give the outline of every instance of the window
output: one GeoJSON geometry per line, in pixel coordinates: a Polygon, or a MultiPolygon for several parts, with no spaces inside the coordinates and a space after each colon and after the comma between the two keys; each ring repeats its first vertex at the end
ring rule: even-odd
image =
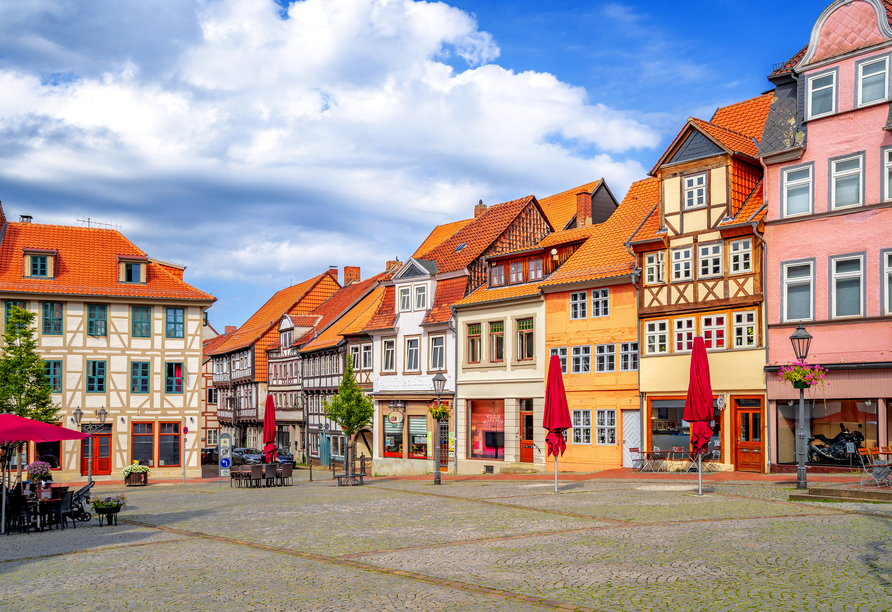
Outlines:
{"type": "Polygon", "coordinates": [[[812,318],[813,290],[813,283],[812,264],[808,262],[797,264],[784,264],[783,269],[783,281],[784,321],[808,320],[812,318]]]}
{"type": "Polygon", "coordinates": [[[491,344],[490,351],[490,361],[495,362],[502,362],[504,359],[504,322],[492,322],[489,324],[490,334],[490,340],[491,344]]]}
{"type": "Polygon", "coordinates": [[[675,352],[692,350],[693,346],[694,330],[694,318],[681,318],[674,320],[675,340],[675,352]]]}
{"type": "Polygon", "coordinates": [[[808,81],[808,114],[809,118],[813,118],[829,114],[835,112],[835,105],[836,97],[835,93],[836,77],[836,73],[834,72],[811,78],[808,81]]]}
{"type": "Polygon", "coordinates": [[[591,444],[591,410],[573,410],[573,444],[591,444]]]}
{"type": "Polygon", "coordinates": [[[664,283],[664,252],[659,252],[645,255],[645,285],[664,283]]]}
{"type": "Polygon", "coordinates": [[[159,467],[172,466],[180,466],[180,423],[175,422],[171,423],[159,423],[159,467]]]}
{"type": "Polygon", "coordinates": [[[183,393],[183,364],[179,362],[171,362],[165,364],[166,371],[165,378],[165,393],[183,393]]]}
{"type": "Polygon", "coordinates": [[[572,348],[571,363],[571,373],[575,374],[582,373],[590,373],[590,359],[591,351],[590,346],[577,346],[572,348]]]}
{"type": "Polygon", "coordinates": [[[17,307],[24,310],[27,310],[27,305],[25,302],[17,301],[7,301],[5,304],[5,326],[8,326],[12,312],[13,307],[17,307]]]}
{"type": "Polygon", "coordinates": [[[42,303],[42,330],[44,335],[61,335],[63,332],[62,315],[64,306],[60,303],[42,303]]]}
{"type": "Polygon", "coordinates": [[[61,460],[62,454],[62,443],[59,441],[52,441],[48,442],[35,442],[35,454],[36,460],[45,462],[49,464],[51,470],[61,469],[62,464],[61,460]]]}
{"type": "Polygon", "coordinates": [[[503,264],[502,265],[494,266],[490,269],[490,286],[494,287],[497,286],[501,286],[505,284],[505,273],[503,264]]]}
{"type": "Polygon", "coordinates": [[[587,318],[586,304],[587,300],[587,292],[570,293],[570,318],[574,320],[577,319],[583,319],[587,318]]]}
{"type": "Polygon", "coordinates": [[[360,356],[361,346],[350,346],[350,355],[352,367],[355,369],[360,369],[360,356]]]}
{"type": "Polygon", "coordinates": [[[892,314],[892,252],[886,252],[883,256],[884,277],[885,303],[886,306],[885,311],[886,314],[892,314]]]}
{"type": "Polygon", "coordinates": [[[403,423],[401,419],[399,422],[392,422],[388,419],[388,415],[384,415],[384,456],[402,458],[403,456],[403,423]]]}
{"type": "Polygon", "coordinates": [[[756,318],[756,311],[747,311],[745,312],[736,312],[733,314],[734,320],[734,348],[744,348],[756,346],[756,330],[755,326],[756,318]]]}
{"type": "Polygon", "coordinates": [[[609,316],[609,289],[595,289],[591,291],[592,301],[592,312],[591,316],[594,318],[599,317],[605,317],[609,316]]]}
{"type": "Polygon", "coordinates": [[[166,338],[184,338],[184,309],[180,308],[166,308],[166,338]]]}
{"type": "Polygon", "coordinates": [[[744,239],[730,242],[730,260],[731,274],[740,274],[752,272],[752,239],[744,239]]]}
{"type": "Polygon", "coordinates": [[[522,262],[515,262],[509,264],[509,281],[511,284],[522,283],[524,279],[523,276],[523,266],[522,262]]]}
{"type": "Polygon", "coordinates": [[[552,355],[556,355],[559,357],[562,375],[567,373],[567,365],[568,349],[565,347],[555,347],[550,349],[550,358],[552,355]]]}
{"type": "Polygon", "coordinates": [[[474,400],[468,402],[470,406],[470,457],[474,458],[495,459],[504,459],[505,427],[504,400],[474,400]]]}
{"type": "Polygon", "coordinates": [[[831,258],[832,284],[832,318],[858,316],[863,315],[863,290],[862,282],[863,274],[862,257],[831,258]]]}
{"type": "Polygon", "coordinates": [[[414,287],[415,293],[415,310],[426,310],[426,285],[420,285],[414,287]]]}
{"type": "Polygon", "coordinates": [[[87,361],[87,393],[105,393],[106,389],[106,361],[87,361]]]}
{"type": "Polygon", "coordinates": [[[714,244],[698,245],[699,261],[699,278],[706,278],[720,276],[722,275],[722,243],[712,243],[714,244]]]}
{"type": "Polygon", "coordinates": [[[382,357],[383,367],[383,371],[390,372],[395,371],[395,340],[383,340],[383,353],[382,357]]]}
{"type": "Polygon", "coordinates": [[[219,438],[219,433],[217,429],[208,429],[206,435],[206,446],[217,446],[219,438]]]}
{"type": "Polygon", "coordinates": [[[406,312],[411,310],[411,287],[404,287],[399,290],[400,301],[399,302],[399,308],[400,312],[406,312]]]}
{"type": "Polygon", "coordinates": [[[405,371],[419,371],[419,339],[417,338],[406,339],[406,350],[405,371]]]}
{"type": "Polygon", "coordinates": [[[598,445],[616,445],[616,410],[597,410],[596,415],[596,440],[598,445]]]}
{"type": "Polygon", "coordinates": [[[662,354],[668,352],[668,322],[664,320],[662,321],[650,321],[645,324],[646,334],[646,342],[647,354],[662,354]]]}
{"type": "Polygon", "coordinates": [[[141,283],[141,264],[135,263],[124,263],[124,283],[141,283]]]}
{"type": "Polygon", "coordinates": [[[470,324],[468,327],[468,363],[480,363],[481,357],[481,324],[470,324]]]}
{"type": "Polygon", "coordinates": [[[135,361],[131,363],[131,393],[150,393],[150,382],[151,362],[139,362],[135,361]]]}
{"type": "Polygon", "coordinates": [[[132,439],[131,444],[132,452],[131,459],[149,467],[154,467],[154,432],[153,423],[140,423],[134,422],[132,425],[132,439]]]}
{"type": "Polygon", "coordinates": [[[30,276],[35,277],[48,277],[48,267],[47,256],[42,256],[30,255],[31,271],[30,276]]]}
{"type": "Polygon", "coordinates": [[[621,371],[634,371],[638,370],[638,361],[639,357],[638,352],[638,342],[632,343],[622,343],[620,355],[621,355],[621,371]]]}
{"type": "Polygon", "coordinates": [[[596,345],[596,372],[615,372],[615,344],[608,344],[606,345],[596,345]]]}
{"type": "Polygon", "coordinates": [[[147,307],[132,307],[132,337],[151,337],[151,308],[147,307]]]}
{"type": "Polygon", "coordinates": [[[706,202],[706,172],[700,174],[684,178],[684,206],[686,210],[705,206],[706,202]]]}
{"type": "Polygon", "coordinates": [[[212,387],[208,387],[207,390],[206,404],[218,404],[218,389],[212,387]]]}
{"type": "Polygon", "coordinates": [[[785,217],[810,213],[812,209],[812,166],[807,166],[783,171],[783,200],[785,217]]]}
{"type": "Polygon", "coordinates": [[[408,431],[410,440],[409,453],[409,457],[423,459],[427,458],[427,420],[425,416],[408,416],[408,431]]]}
{"type": "Polygon", "coordinates": [[[89,304],[87,307],[88,317],[87,334],[93,336],[107,336],[107,307],[104,305],[97,305],[89,304]]]}
{"type": "Polygon", "coordinates": [[[726,315],[722,314],[716,315],[703,316],[701,319],[701,330],[704,340],[706,349],[726,349],[726,315]]]}
{"type": "Polygon", "coordinates": [[[884,163],[884,200],[888,201],[892,200],[892,146],[884,151],[883,157],[884,163]]]}
{"type": "Polygon", "coordinates": [[[861,183],[862,169],[862,156],[852,157],[831,161],[831,207],[834,209],[862,205],[861,183]]]}
{"type": "Polygon", "coordinates": [[[540,259],[533,259],[529,261],[529,281],[541,280],[543,277],[543,261],[540,259]]]}
{"type": "Polygon", "coordinates": [[[372,369],[373,353],[373,348],[372,344],[364,344],[362,347],[362,370],[368,370],[372,369]]]}
{"type": "Polygon", "coordinates": [[[884,57],[875,61],[863,63],[858,66],[859,88],[858,86],[859,104],[861,106],[884,100],[887,98],[887,66],[888,58],[884,57]]]}
{"type": "Polygon", "coordinates": [[[62,361],[58,360],[53,360],[51,361],[45,361],[45,373],[53,393],[62,393],[62,361]]]}
{"type": "Polygon", "coordinates": [[[534,359],[534,323],[532,318],[522,319],[517,321],[517,359],[523,361],[534,359]]]}
{"type": "Polygon", "coordinates": [[[688,247],[672,251],[673,278],[673,282],[692,280],[692,248],[688,247]]]}
{"type": "Polygon", "coordinates": [[[441,370],[445,369],[445,336],[435,336],[430,338],[430,361],[429,368],[431,371],[436,370],[441,370]]]}

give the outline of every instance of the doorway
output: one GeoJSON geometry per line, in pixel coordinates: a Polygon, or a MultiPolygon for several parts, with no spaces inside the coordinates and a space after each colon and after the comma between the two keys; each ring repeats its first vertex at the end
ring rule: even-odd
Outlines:
{"type": "Polygon", "coordinates": [[[86,476],[90,473],[90,468],[89,461],[92,456],[92,475],[111,475],[111,425],[106,425],[101,428],[97,427],[91,438],[83,440],[81,454],[81,475],[86,476]]]}
{"type": "Polygon", "coordinates": [[[635,468],[638,458],[633,456],[631,449],[641,447],[641,410],[621,410],[622,424],[623,468],[635,468]]]}
{"type": "Polygon", "coordinates": [[[761,472],[763,463],[763,429],[762,402],[761,398],[733,398],[734,410],[734,436],[735,448],[734,453],[735,471],[761,472]]]}
{"type": "Polygon", "coordinates": [[[534,423],[532,410],[522,410],[520,413],[520,427],[521,431],[520,450],[520,462],[532,463],[534,460],[534,443],[533,439],[534,431],[534,423]]]}
{"type": "Polygon", "coordinates": [[[435,422],[439,428],[439,468],[441,472],[448,472],[449,460],[448,448],[449,436],[449,425],[448,421],[435,421],[435,422]]]}

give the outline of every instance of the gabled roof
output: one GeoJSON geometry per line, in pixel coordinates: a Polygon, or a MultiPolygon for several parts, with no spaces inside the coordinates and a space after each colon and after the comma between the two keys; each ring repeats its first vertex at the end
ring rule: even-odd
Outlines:
{"type": "Polygon", "coordinates": [[[376,287],[316,337],[300,349],[301,353],[313,351],[338,345],[344,338],[345,331],[360,319],[364,318],[368,320],[374,312],[375,308],[384,292],[384,287],[376,287]]]}
{"type": "Polygon", "coordinates": [[[634,197],[652,206],[651,210],[629,239],[629,243],[648,242],[661,238],[657,233],[660,228],[660,216],[659,209],[660,205],[659,180],[655,178],[650,178],[634,183],[631,187],[625,198],[634,197]]]}
{"type": "Polygon", "coordinates": [[[760,140],[766,119],[770,109],[773,96],[773,91],[741,102],[718,108],[708,123],[730,130],[751,139],[760,140]]]}
{"type": "Polygon", "coordinates": [[[760,181],[738,212],[734,217],[720,223],[718,228],[733,226],[748,223],[758,222],[763,219],[767,211],[767,206],[764,202],[763,195],[763,182],[760,181]]]}
{"type": "Polygon", "coordinates": [[[593,182],[588,183],[538,200],[541,208],[549,222],[555,230],[563,230],[571,220],[575,217],[577,201],[576,194],[585,191],[592,193],[602,184],[602,178],[593,182]]]}
{"type": "Polygon", "coordinates": [[[12,292],[177,299],[213,302],[216,298],[182,281],[182,267],[175,273],[170,271],[169,267],[148,259],[146,254],[117,230],[14,222],[7,222],[0,246],[0,290],[12,292]],[[23,277],[23,251],[28,249],[55,251],[54,278],[23,277]],[[118,281],[118,256],[130,256],[146,261],[146,282],[142,284],[125,284],[118,281]]]}
{"type": "Polygon", "coordinates": [[[366,325],[362,329],[363,333],[377,330],[392,329],[396,322],[397,316],[395,300],[395,287],[392,285],[385,287],[385,291],[381,300],[375,313],[366,325]]]}
{"type": "Polygon", "coordinates": [[[213,351],[230,337],[235,332],[231,329],[230,331],[216,336],[203,342],[203,363],[210,359],[213,351]]]}
{"type": "Polygon", "coordinates": [[[373,293],[375,297],[372,303],[347,326],[340,332],[343,336],[359,334],[364,334],[364,329],[375,315],[383,299],[387,292],[385,287],[377,287],[373,293]]]}
{"type": "Polygon", "coordinates": [[[393,272],[385,271],[360,282],[352,283],[340,289],[319,306],[312,310],[311,314],[320,316],[319,320],[312,329],[305,333],[303,337],[294,340],[293,345],[298,346],[304,345],[320,335],[331,325],[337,321],[381,282],[390,278],[393,272]]]}
{"type": "Polygon", "coordinates": [[[739,133],[696,118],[691,118],[690,121],[715,142],[724,148],[730,153],[741,153],[750,157],[755,158],[758,153],[758,143],[751,138],[739,133]]]}
{"type": "Polygon", "coordinates": [[[419,258],[445,241],[475,219],[464,219],[466,220],[457,221],[436,226],[433,230],[415,252],[412,257],[419,258]]]}
{"type": "Polygon", "coordinates": [[[447,279],[439,281],[436,288],[434,302],[431,308],[427,313],[421,325],[429,325],[448,322],[451,317],[451,310],[450,306],[464,297],[468,282],[468,278],[464,276],[447,279]]]}
{"type": "Polygon", "coordinates": [[[296,314],[287,314],[283,315],[289,319],[293,327],[311,327],[317,324],[321,318],[320,315],[314,314],[304,314],[300,315],[296,314]]]}
{"type": "Polygon", "coordinates": [[[481,303],[492,302],[536,295],[540,293],[539,287],[541,282],[535,282],[516,285],[499,287],[488,289],[487,285],[483,285],[463,299],[453,305],[457,307],[481,303]]]}

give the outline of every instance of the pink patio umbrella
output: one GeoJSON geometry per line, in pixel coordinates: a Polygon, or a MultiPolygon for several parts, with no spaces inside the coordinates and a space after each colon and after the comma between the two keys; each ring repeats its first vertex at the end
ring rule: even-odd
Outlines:
{"type": "Polygon", "coordinates": [[[272,396],[268,395],[266,400],[264,416],[263,433],[264,452],[268,463],[274,463],[276,460],[276,454],[277,448],[275,445],[277,428],[276,423],[275,404],[272,396]]]}
{"type": "Polygon", "coordinates": [[[543,425],[548,431],[546,438],[547,455],[554,455],[555,493],[558,489],[557,478],[557,457],[565,452],[566,444],[564,438],[564,432],[569,429],[572,425],[562,377],[560,360],[557,355],[551,355],[546,386],[543,425]]]}
{"type": "Polygon", "coordinates": [[[698,495],[702,495],[702,457],[713,434],[713,429],[710,423],[714,419],[713,396],[710,378],[709,365],[704,341],[701,336],[697,336],[694,340],[691,358],[690,377],[688,392],[683,416],[684,420],[691,424],[690,430],[691,452],[697,455],[698,471],[698,495]]]}

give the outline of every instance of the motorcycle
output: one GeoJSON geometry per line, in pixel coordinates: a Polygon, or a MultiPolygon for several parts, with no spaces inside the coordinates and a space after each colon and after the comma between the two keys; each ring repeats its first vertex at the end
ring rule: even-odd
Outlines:
{"type": "MultiPolygon", "coordinates": [[[[818,434],[808,440],[809,449],[807,453],[808,461],[814,463],[823,463],[828,461],[839,462],[849,462],[849,456],[846,450],[847,444],[854,444],[856,451],[861,447],[861,443],[866,439],[860,431],[851,432],[840,422],[840,432],[831,440],[822,434],[818,434]],[[815,440],[820,441],[816,445],[815,440]]],[[[858,424],[859,429],[863,427],[858,424]]]]}

